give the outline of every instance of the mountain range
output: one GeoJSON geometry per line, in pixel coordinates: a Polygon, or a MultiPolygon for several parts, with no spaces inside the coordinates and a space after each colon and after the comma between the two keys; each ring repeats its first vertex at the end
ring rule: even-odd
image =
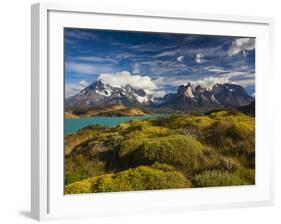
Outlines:
{"type": "Polygon", "coordinates": [[[161,106],[166,106],[176,108],[182,110],[188,110],[193,107],[207,107],[214,106],[236,108],[243,106],[249,105],[254,99],[252,96],[248,95],[242,86],[234,84],[229,83],[219,84],[214,85],[212,88],[204,88],[199,85],[193,89],[190,83],[179,86],[176,93],[172,93],[165,95],[161,106]]]}
{"type": "Polygon", "coordinates": [[[98,80],[82,90],[77,94],[70,97],[65,100],[66,107],[75,108],[81,108],[107,106],[119,104],[128,105],[152,105],[152,96],[147,94],[144,90],[140,89],[135,89],[128,85],[121,87],[117,87],[110,85],[106,83],[101,80],[98,80]]]}
{"type": "Polygon", "coordinates": [[[248,95],[244,88],[239,85],[230,83],[218,84],[215,85],[211,88],[204,88],[199,85],[193,88],[190,82],[186,84],[178,87],[176,93],[169,93],[160,98],[153,98],[153,96],[142,89],[136,89],[128,85],[122,87],[113,86],[100,80],[98,80],[82,90],[77,94],[65,99],[65,104],[66,108],[76,109],[87,108],[91,108],[121,104],[131,107],[139,107],[162,108],[162,107],[185,111],[189,111],[193,108],[220,107],[235,108],[243,107],[251,104],[254,100],[253,96],[248,95]]]}

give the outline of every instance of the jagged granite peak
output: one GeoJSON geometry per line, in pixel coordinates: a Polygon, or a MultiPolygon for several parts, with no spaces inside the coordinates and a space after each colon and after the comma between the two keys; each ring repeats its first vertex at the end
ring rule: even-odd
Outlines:
{"type": "Polygon", "coordinates": [[[179,86],[177,90],[177,94],[180,95],[184,95],[191,98],[194,98],[193,91],[190,81],[188,84],[179,86]]]}
{"type": "Polygon", "coordinates": [[[79,108],[103,106],[118,104],[122,104],[128,106],[145,106],[168,107],[180,110],[188,111],[194,108],[215,107],[226,107],[237,108],[251,104],[254,98],[248,95],[244,88],[242,86],[232,83],[216,84],[210,88],[205,88],[199,85],[193,88],[190,82],[184,85],[179,86],[176,93],[169,93],[162,97],[154,98],[143,89],[136,89],[129,85],[123,86],[113,86],[101,80],[98,80],[82,90],[77,94],[66,99],[65,102],[66,107],[73,108],[79,108]]]}
{"type": "Polygon", "coordinates": [[[98,81],[94,82],[84,89],[80,91],[79,95],[92,95],[90,94],[94,91],[96,93],[106,96],[110,96],[114,91],[115,90],[116,92],[116,89],[108,84],[103,82],[102,80],[96,80],[98,81]]]}
{"type": "Polygon", "coordinates": [[[247,105],[251,103],[254,99],[253,97],[249,96],[243,87],[239,85],[231,83],[226,83],[222,84],[217,84],[213,86],[212,90],[212,94],[217,101],[226,106],[239,107],[247,105]]]}
{"type": "Polygon", "coordinates": [[[194,95],[197,96],[200,94],[201,94],[207,90],[206,88],[201,87],[201,85],[199,85],[195,87],[194,91],[194,95]]]}
{"type": "Polygon", "coordinates": [[[177,93],[171,94],[171,93],[164,96],[162,106],[170,106],[175,108],[179,108],[185,110],[189,110],[193,107],[214,106],[233,107],[235,108],[243,106],[248,105],[254,100],[253,97],[249,96],[242,86],[235,84],[229,83],[221,84],[217,84],[210,88],[204,88],[199,85],[193,89],[191,84],[189,82],[185,85],[178,86],[177,93]]]}

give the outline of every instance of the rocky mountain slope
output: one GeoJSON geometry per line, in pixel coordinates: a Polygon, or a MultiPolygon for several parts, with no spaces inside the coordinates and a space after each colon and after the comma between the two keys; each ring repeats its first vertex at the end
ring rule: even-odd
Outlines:
{"type": "Polygon", "coordinates": [[[103,82],[102,80],[97,80],[99,81],[93,83],[81,91],[77,94],[66,99],[65,102],[66,106],[72,108],[82,108],[89,107],[106,106],[119,104],[128,105],[150,105],[152,102],[152,96],[147,94],[144,90],[141,89],[137,90],[128,85],[124,87],[115,87],[103,82]]]}

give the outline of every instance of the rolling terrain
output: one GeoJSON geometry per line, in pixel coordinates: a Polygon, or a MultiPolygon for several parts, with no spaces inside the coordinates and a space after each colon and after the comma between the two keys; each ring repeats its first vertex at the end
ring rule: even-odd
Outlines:
{"type": "Polygon", "coordinates": [[[208,113],[208,115],[191,114],[173,115],[167,117],[147,119],[127,122],[111,128],[97,125],[88,126],[73,134],[65,136],[65,194],[72,194],[123,191],[151,190],[177,188],[246,185],[255,185],[255,126],[254,117],[232,110],[208,113]]]}

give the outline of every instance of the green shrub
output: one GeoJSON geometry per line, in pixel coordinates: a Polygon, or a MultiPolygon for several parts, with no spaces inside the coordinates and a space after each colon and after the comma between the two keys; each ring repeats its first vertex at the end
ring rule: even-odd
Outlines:
{"type": "Polygon", "coordinates": [[[77,156],[82,155],[87,158],[90,159],[96,158],[101,152],[112,150],[119,146],[123,140],[123,137],[118,134],[120,133],[114,132],[102,132],[98,134],[95,137],[88,141],[86,141],[77,146],[72,150],[71,155],[73,157],[77,156]]]}
{"type": "Polygon", "coordinates": [[[123,141],[120,146],[119,155],[120,157],[124,157],[130,153],[131,153],[137,149],[141,146],[142,146],[145,141],[147,141],[147,139],[143,138],[130,138],[130,139],[123,141]]]}
{"type": "Polygon", "coordinates": [[[213,120],[211,119],[207,116],[202,116],[189,114],[187,115],[182,116],[178,115],[173,115],[165,117],[158,118],[158,119],[153,121],[153,124],[165,127],[176,130],[183,128],[191,128],[200,129],[205,127],[208,126],[213,123],[213,120]]]}
{"type": "Polygon", "coordinates": [[[65,186],[65,194],[74,194],[87,193],[91,193],[92,191],[92,184],[94,180],[94,178],[90,178],[77,182],[72,183],[65,186]]]}
{"type": "Polygon", "coordinates": [[[217,169],[233,172],[234,171],[239,167],[239,165],[234,159],[229,157],[224,157],[222,156],[218,159],[219,163],[217,169]]]}
{"type": "Polygon", "coordinates": [[[204,136],[204,141],[208,144],[213,146],[221,152],[226,155],[237,156],[245,155],[250,156],[254,156],[255,150],[255,135],[254,131],[251,126],[248,126],[246,122],[246,124],[239,123],[237,124],[230,121],[224,120],[219,120],[214,123],[209,127],[205,129],[204,136]]]}
{"type": "Polygon", "coordinates": [[[124,131],[131,126],[130,125],[130,124],[126,122],[118,124],[115,128],[112,128],[117,131],[124,131]]]}
{"type": "Polygon", "coordinates": [[[102,161],[97,159],[91,160],[88,159],[82,155],[77,155],[79,156],[71,157],[67,157],[65,160],[65,184],[69,184],[78,181],[82,180],[86,178],[100,175],[105,173],[106,171],[105,162],[102,161]]]}
{"type": "Polygon", "coordinates": [[[176,168],[170,165],[156,162],[152,164],[151,167],[152,168],[160,170],[165,172],[174,171],[176,170],[176,168]]]}
{"type": "Polygon", "coordinates": [[[79,130],[79,132],[87,130],[94,131],[95,131],[99,132],[108,130],[108,127],[97,124],[93,124],[95,125],[89,125],[79,130]]]}
{"type": "Polygon", "coordinates": [[[108,192],[129,191],[150,190],[165,189],[180,188],[184,188],[191,187],[191,182],[186,179],[181,173],[174,171],[170,171],[164,172],[164,171],[151,168],[149,167],[141,166],[136,168],[127,170],[113,175],[104,175],[98,178],[93,182],[92,189],[93,192],[108,192]]]}
{"type": "Polygon", "coordinates": [[[174,171],[164,171],[144,166],[142,166],[135,168],[120,172],[116,174],[108,174],[97,177],[85,179],[77,182],[66,185],[65,190],[65,194],[91,193],[104,192],[136,191],[145,190],[175,189],[178,188],[187,188],[191,187],[191,182],[184,177],[181,173],[174,171]]]}
{"type": "Polygon", "coordinates": [[[122,143],[120,148],[119,155],[121,162],[123,162],[125,168],[133,167],[141,165],[150,165],[155,162],[164,163],[168,164],[182,168],[192,169],[198,166],[199,161],[203,153],[203,146],[196,139],[191,136],[185,135],[170,135],[170,136],[155,138],[146,138],[142,139],[136,138],[127,140],[122,143]]]}
{"type": "Polygon", "coordinates": [[[85,179],[87,177],[82,170],[80,170],[70,173],[66,174],[65,177],[65,185],[67,185],[71,183],[79,181],[85,179]]]}
{"type": "Polygon", "coordinates": [[[167,127],[171,129],[176,129],[180,128],[184,126],[183,116],[175,115],[170,115],[172,116],[163,117],[153,120],[153,124],[159,126],[163,127],[167,127]]]}
{"type": "Polygon", "coordinates": [[[205,147],[204,149],[204,153],[202,159],[200,163],[200,166],[196,169],[194,173],[197,173],[202,172],[206,170],[217,170],[233,172],[237,170],[241,165],[235,158],[231,157],[224,156],[222,155],[214,149],[213,148],[205,147]]]}
{"type": "Polygon", "coordinates": [[[101,133],[98,139],[98,141],[102,142],[106,145],[113,146],[113,147],[120,144],[123,140],[124,139],[123,136],[122,136],[117,132],[104,132],[106,133],[101,133]]]}
{"type": "Polygon", "coordinates": [[[192,169],[199,165],[198,163],[203,153],[203,147],[200,142],[199,142],[191,136],[181,135],[174,135],[165,137],[150,139],[144,142],[142,146],[133,153],[133,160],[140,164],[151,164],[155,162],[164,163],[176,166],[185,168],[192,169]]]}
{"type": "Polygon", "coordinates": [[[86,158],[91,159],[97,156],[98,153],[109,150],[112,147],[107,146],[104,141],[100,141],[92,139],[92,140],[84,142],[73,149],[71,153],[71,157],[75,157],[83,155],[86,158]]]}
{"type": "Polygon", "coordinates": [[[251,183],[242,177],[241,177],[235,173],[231,173],[227,171],[214,170],[212,171],[205,171],[200,174],[196,175],[193,181],[195,186],[198,187],[205,187],[224,186],[245,185],[247,185],[251,184],[251,183]]]}
{"type": "Polygon", "coordinates": [[[64,138],[64,147],[65,155],[69,155],[75,147],[84,142],[89,140],[93,138],[97,135],[97,132],[95,131],[84,129],[86,130],[81,130],[75,133],[66,135],[64,138]]]}
{"type": "Polygon", "coordinates": [[[138,124],[139,123],[135,124],[129,128],[126,129],[126,137],[129,138],[150,138],[161,137],[170,135],[174,133],[173,131],[167,128],[158,126],[152,126],[146,123],[142,123],[138,124]]]}
{"type": "Polygon", "coordinates": [[[240,178],[241,178],[246,180],[248,183],[253,185],[254,183],[255,185],[255,171],[254,169],[240,168],[235,172],[240,178]]]}

